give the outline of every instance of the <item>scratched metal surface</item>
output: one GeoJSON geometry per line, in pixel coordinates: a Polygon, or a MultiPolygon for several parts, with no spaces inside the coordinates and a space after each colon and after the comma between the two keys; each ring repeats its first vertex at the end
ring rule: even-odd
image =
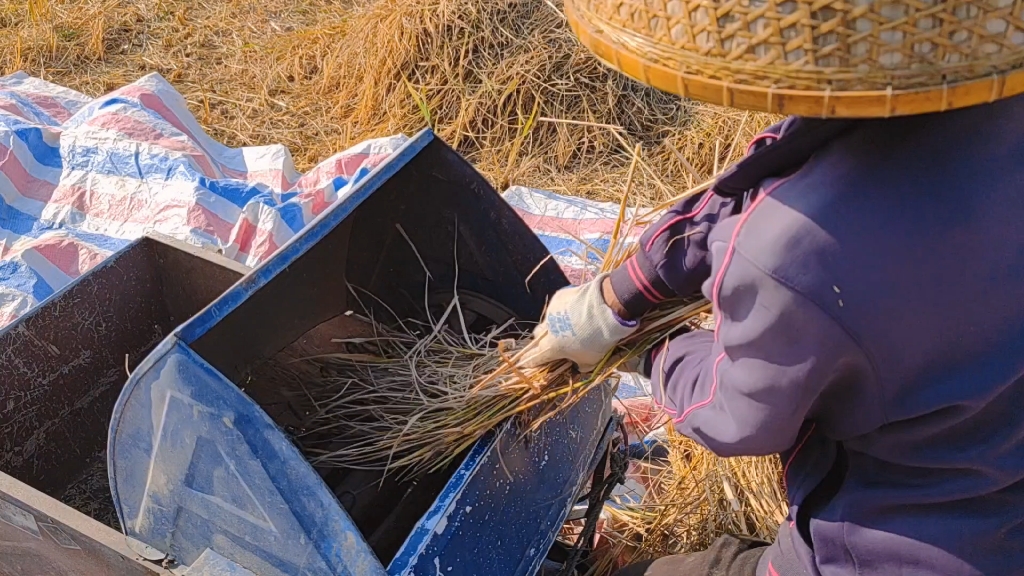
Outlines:
{"type": "Polygon", "coordinates": [[[165,336],[169,328],[158,320],[165,315],[161,298],[151,297],[158,292],[159,283],[149,247],[145,243],[133,245],[0,334],[0,361],[4,374],[4,385],[0,391],[0,469],[54,496],[79,475],[78,463],[102,450],[110,410],[126,378],[126,362],[135,362],[165,336]]]}
{"type": "Polygon", "coordinates": [[[613,385],[607,383],[586,396],[564,414],[547,422],[537,434],[524,439],[509,422],[494,437],[481,441],[459,469],[417,526],[388,568],[389,575],[445,576],[505,575],[530,576],[537,572],[565,519],[596,463],[596,457],[609,434],[613,385]]]}
{"type": "Polygon", "coordinates": [[[88,538],[76,534],[65,526],[55,522],[43,515],[36,515],[31,507],[21,502],[12,502],[7,498],[0,495],[0,576],[107,576],[114,574],[129,576],[149,576],[156,573],[140,565],[126,560],[88,538]]]}
{"type": "Polygon", "coordinates": [[[110,412],[131,369],[177,325],[195,313],[241,277],[241,266],[225,267],[222,262],[196,256],[159,241],[143,237],[42,304],[39,308],[0,332],[0,371],[4,379],[0,394],[0,470],[56,498],[79,479],[98,453],[104,452],[110,412]]]}

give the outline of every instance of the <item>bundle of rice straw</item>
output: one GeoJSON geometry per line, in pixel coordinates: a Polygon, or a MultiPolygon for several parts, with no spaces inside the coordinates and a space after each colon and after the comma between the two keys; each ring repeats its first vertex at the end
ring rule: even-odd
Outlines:
{"type": "Polygon", "coordinates": [[[350,351],[310,358],[324,378],[306,391],[315,408],[296,441],[313,464],[351,468],[385,469],[411,476],[444,468],[486,433],[511,417],[517,417],[524,435],[565,410],[594,387],[617,377],[615,369],[709,306],[704,300],[691,299],[688,303],[677,301],[645,316],[638,331],[607,356],[591,374],[578,374],[568,360],[532,370],[518,366],[532,339],[527,333],[501,337],[507,325],[480,336],[450,328],[447,319],[460,313],[456,299],[441,318],[431,323],[405,321],[389,326],[369,320],[375,332],[373,337],[344,340],[350,351]]]}
{"type": "MultiPolygon", "coordinates": [[[[520,364],[532,341],[529,333],[506,334],[511,322],[482,336],[467,332],[457,296],[439,319],[423,322],[396,319],[396,323],[384,324],[365,317],[375,336],[341,341],[350,351],[311,358],[323,380],[304,389],[314,408],[295,440],[312,464],[333,467],[383,469],[411,476],[442,469],[484,435],[506,420],[517,417],[524,436],[566,409],[593,388],[618,377],[618,369],[710,308],[710,303],[700,296],[667,301],[641,318],[638,329],[605,356],[590,374],[578,374],[570,361],[555,362],[540,368],[524,368],[520,364]],[[461,330],[452,328],[448,318],[458,318],[461,330]]],[[[623,263],[637,248],[626,241],[632,228],[646,225],[663,207],[626,219],[627,203],[639,159],[633,158],[609,247],[603,252],[599,271],[607,271],[623,263]]],[[[683,194],[694,194],[707,185],[702,185],[683,194]]]]}

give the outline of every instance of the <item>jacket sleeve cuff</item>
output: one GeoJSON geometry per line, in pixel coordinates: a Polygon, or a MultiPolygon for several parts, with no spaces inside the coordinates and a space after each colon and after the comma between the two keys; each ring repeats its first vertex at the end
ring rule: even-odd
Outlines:
{"type": "Polygon", "coordinates": [[[659,303],[675,296],[675,292],[664,282],[650,261],[645,254],[639,252],[610,273],[609,277],[612,289],[618,301],[632,319],[638,319],[659,303]]]}

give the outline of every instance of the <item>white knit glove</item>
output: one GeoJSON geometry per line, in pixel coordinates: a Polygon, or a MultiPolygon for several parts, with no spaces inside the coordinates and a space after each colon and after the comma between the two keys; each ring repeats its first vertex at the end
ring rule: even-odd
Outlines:
{"type": "Polygon", "coordinates": [[[543,320],[533,331],[534,341],[523,360],[524,367],[538,367],[553,361],[567,359],[577,364],[582,372],[592,371],[600,360],[617,344],[636,330],[636,322],[627,323],[617,317],[603,298],[602,283],[607,274],[603,274],[580,286],[562,289],[555,293],[549,303],[543,320]]]}

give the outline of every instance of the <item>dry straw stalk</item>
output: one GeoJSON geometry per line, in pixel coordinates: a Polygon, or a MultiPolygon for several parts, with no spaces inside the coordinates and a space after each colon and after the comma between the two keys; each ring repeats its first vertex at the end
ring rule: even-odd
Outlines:
{"type": "Polygon", "coordinates": [[[448,320],[460,313],[454,300],[442,317],[429,323],[406,321],[389,326],[371,321],[375,337],[346,340],[351,351],[312,358],[324,380],[304,386],[315,410],[296,440],[314,464],[352,468],[386,469],[405,476],[442,469],[488,432],[510,418],[518,417],[521,432],[526,435],[566,409],[593,388],[615,378],[618,367],[708,307],[705,301],[666,307],[645,317],[639,330],[605,358],[591,374],[577,374],[567,360],[534,370],[518,366],[523,354],[529,350],[530,336],[521,334],[513,339],[501,339],[505,325],[483,336],[449,328],[448,320]]]}
{"type": "Polygon", "coordinates": [[[634,198],[651,206],[712,176],[714,165],[726,165],[742,154],[742,146],[730,147],[735,136],[744,143],[775,117],[730,110],[689,102],[644,86],[604,67],[573,35],[562,12],[562,0],[358,0],[290,0],[272,3],[237,0],[37,0],[0,4],[1,75],[20,70],[97,97],[156,71],[183,93],[191,111],[214,138],[231,146],[283,144],[290,149],[301,172],[358,141],[398,133],[412,134],[429,123],[501,189],[509,182],[604,200],[617,200],[637,143],[643,157],[635,175],[634,198]]]}
{"type": "Polygon", "coordinates": [[[624,563],[704,550],[722,534],[741,535],[772,541],[787,512],[786,496],[782,487],[781,468],[777,457],[755,457],[719,458],[686,437],[670,431],[667,436],[668,458],[663,461],[645,461],[638,463],[632,475],[647,486],[639,502],[621,502],[605,506],[606,520],[602,534],[606,544],[589,574],[598,575],[609,574],[624,563]]]}

